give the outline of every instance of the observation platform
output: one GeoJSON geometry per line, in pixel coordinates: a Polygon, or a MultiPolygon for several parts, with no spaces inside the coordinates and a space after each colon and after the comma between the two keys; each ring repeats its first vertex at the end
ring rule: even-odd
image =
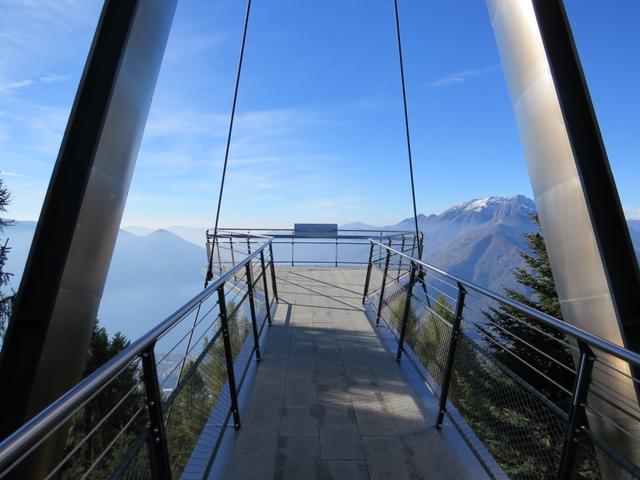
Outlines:
{"type": "Polygon", "coordinates": [[[574,472],[587,473],[589,478],[640,478],[640,470],[632,460],[637,454],[638,409],[625,385],[639,381],[622,368],[640,368],[640,356],[415,258],[418,242],[410,233],[386,233],[383,242],[372,239],[370,232],[312,238],[293,233],[268,235],[221,231],[207,243],[212,278],[208,286],[0,443],[0,477],[15,473],[15,478],[52,478],[58,474],[76,478],[75,471],[101,478],[270,479],[390,479],[575,478],[574,472]],[[68,452],[58,463],[36,461],[51,434],[69,424],[88,430],[72,438],[68,452]],[[127,392],[116,398],[105,388],[117,380],[125,382],[127,392]],[[95,424],[86,425],[86,408],[99,408],[95,424]],[[98,455],[94,449],[93,439],[110,441],[98,455]],[[549,340],[557,347],[551,357],[549,340]]]}
{"type": "MultiPolygon", "coordinates": [[[[436,402],[424,386],[424,392],[416,391],[403,369],[395,360],[390,346],[385,347],[382,324],[378,332],[363,308],[362,297],[366,268],[331,268],[277,267],[279,304],[265,340],[263,351],[246,404],[242,408],[242,428],[234,432],[235,440],[224,478],[233,479],[440,479],[484,478],[486,475],[465,445],[446,437],[454,431],[448,425],[436,430],[434,413],[428,411],[428,402],[436,402]]],[[[381,282],[372,278],[373,285],[381,282]]]]}

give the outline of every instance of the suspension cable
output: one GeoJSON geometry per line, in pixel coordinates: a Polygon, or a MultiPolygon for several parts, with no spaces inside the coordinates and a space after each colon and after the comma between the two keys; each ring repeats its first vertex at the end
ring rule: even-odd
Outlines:
{"type": "Polygon", "coordinates": [[[396,29],[398,51],[403,101],[405,130],[409,165],[411,185],[413,207],[415,228],[416,240],[418,244],[418,248],[419,258],[422,258],[422,243],[420,240],[420,235],[418,223],[413,167],[409,123],[407,101],[405,81],[403,59],[401,35],[399,18],[398,1],[394,0],[394,6],[396,29]]]}
{"type": "Polygon", "coordinates": [[[207,272],[205,282],[205,288],[213,278],[212,265],[218,226],[226,174],[233,128],[242,67],[251,7],[251,0],[247,0],[247,4],[244,22],[243,34],[235,83],[234,93],[230,117],[229,127],[227,136],[222,175],[217,206],[211,252],[209,256],[207,272]]]}
{"type": "MultiPolygon", "coordinates": [[[[205,289],[213,278],[213,257],[215,249],[220,212],[226,174],[233,128],[242,67],[251,6],[251,0],[247,0],[247,4],[244,22],[243,33],[238,65],[233,98],[226,144],[222,176],[221,180],[212,241],[210,253],[208,255],[208,263],[204,286],[205,289]]],[[[192,328],[190,330],[184,356],[182,360],[176,386],[184,374],[187,359],[191,346],[195,329],[198,324],[202,303],[200,303],[197,308],[192,328]]],[[[171,405],[166,413],[165,424],[167,423],[171,414],[171,405]]]]}

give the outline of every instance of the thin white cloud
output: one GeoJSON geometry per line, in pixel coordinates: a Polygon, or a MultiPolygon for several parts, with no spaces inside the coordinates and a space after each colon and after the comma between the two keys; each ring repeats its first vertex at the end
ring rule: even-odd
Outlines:
{"type": "Polygon", "coordinates": [[[34,84],[34,81],[30,79],[24,79],[22,80],[12,81],[0,85],[0,93],[5,93],[11,91],[18,90],[34,84]]]}
{"type": "Polygon", "coordinates": [[[498,70],[500,66],[499,64],[489,66],[479,69],[461,71],[448,74],[446,76],[438,78],[426,84],[426,86],[432,88],[441,88],[466,83],[474,79],[486,76],[498,70]]]}
{"type": "Polygon", "coordinates": [[[43,83],[49,84],[66,80],[68,76],[51,73],[48,73],[33,79],[29,78],[20,80],[10,81],[0,85],[0,94],[18,90],[31,86],[43,83]]]}
{"type": "Polygon", "coordinates": [[[164,62],[171,62],[178,61],[183,62],[187,59],[195,57],[209,52],[222,43],[228,34],[222,33],[193,33],[189,31],[181,31],[175,30],[172,34],[167,45],[164,62]]]}
{"type": "Polygon", "coordinates": [[[102,0],[2,0],[0,4],[0,59],[0,84],[7,84],[20,79],[45,82],[50,81],[58,81],[58,76],[54,74],[41,75],[42,70],[47,72],[69,59],[69,52],[73,51],[76,58],[83,60],[85,55],[78,53],[78,46],[82,44],[82,51],[88,51],[90,43],[98,18],[102,0]]]}
{"type": "Polygon", "coordinates": [[[53,83],[67,80],[70,77],[67,75],[62,75],[54,73],[48,73],[39,77],[38,80],[43,83],[53,83]]]}

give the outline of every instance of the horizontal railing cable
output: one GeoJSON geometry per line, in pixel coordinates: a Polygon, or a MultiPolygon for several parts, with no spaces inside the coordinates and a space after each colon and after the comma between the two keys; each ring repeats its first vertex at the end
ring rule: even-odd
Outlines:
{"type": "Polygon", "coordinates": [[[602,338],[589,333],[579,328],[539,311],[525,305],[520,304],[506,297],[500,295],[476,284],[467,281],[459,277],[427,263],[421,260],[414,258],[390,248],[374,239],[370,239],[371,242],[378,245],[406,258],[427,269],[437,273],[453,281],[462,285],[466,288],[475,291],[500,303],[506,305],[522,312],[541,322],[554,328],[561,332],[586,343],[591,346],[603,351],[634,365],[640,367],[640,354],[634,352],[619,346],[602,338]]]}
{"type": "Polygon", "coordinates": [[[80,409],[104,390],[121,372],[130,367],[164,335],[195,310],[207,299],[225,285],[234,275],[241,274],[247,263],[259,257],[269,244],[268,241],[260,246],[256,246],[254,251],[231,268],[169,316],[137,340],[133,342],[49,406],[36,415],[19,429],[0,443],[0,476],[2,476],[45,441],[80,409]]]}

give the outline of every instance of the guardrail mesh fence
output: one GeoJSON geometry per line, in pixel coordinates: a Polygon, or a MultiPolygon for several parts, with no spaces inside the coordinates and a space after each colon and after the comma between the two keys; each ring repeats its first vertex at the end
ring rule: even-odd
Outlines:
{"type": "MultiPolygon", "coordinates": [[[[35,444],[30,450],[3,466],[0,478],[12,470],[21,478],[103,479],[107,478],[144,479],[153,477],[153,471],[161,471],[160,476],[205,478],[210,471],[225,428],[240,426],[241,416],[237,408],[237,393],[257,352],[257,339],[268,321],[276,288],[269,239],[262,237],[258,239],[236,239],[227,252],[234,260],[226,264],[216,255],[214,266],[214,283],[166,320],[156,336],[138,340],[131,348],[119,337],[118,351],[131,360],[93,393],[87,393],[89,399],[72,408],[71,413],[53,426],[47,435],[63,435],[68,428],[62,460],[51,467],[40,467],[47,462],[30,462],[35,454],[41,457],[44,447],[51,456],[61,456],[50,448],[54,443],[35,444]]],[[[95,370],[99,371],[115,351],[102,359],[96,358],[95,370]]],[[[104,331],[97,341],[110,342],[104,331]]]]}
{"type": "MultiPolygon", "coordinates": [[[[399,342],[404,321],[405,337],[401,348],[437,396],[441,396],[444,384],[448,384],[447,418],[458,430],[490,475],[495,478],[554,478],[560,469],[569,420],[568,414],[576,380],[576,363],[580,353],[574,340],[523,312],[467,289],[446,276],[415,263],[416,283],[410,284],[411,261],[392,251],[397,246],[376,244],[371,260],[371,281],[367,296],[379,319],[399,342]],[[458,303],[461,288],[463,292],[458,335],[454,335],[458,303]],[[448,379],[447,370],[452,343],[454,353],[448,379]]],[[[602,441],[587,429],[582,436],[572,477],[584,479],[613,478],[637,478],[638,470],[623,454],[627,444],[639,445],[632,430],[619,435],[620,441],[615,448],[602,441]]],[[[610,405],[608,411],[609,431],[615,427],[623,431],[625,426],[640,419],[636,398],[630,393],[624,402],[612,402],[624,411],[612,419],[610,405]]],[[[621,393],[592,380],[585,406],[591,425],[598,413],[602,415],[603,396],[615,397],[621,393]]],[[[595,369],[602,360],[601,356],[596,359],[595,369]]]]}

